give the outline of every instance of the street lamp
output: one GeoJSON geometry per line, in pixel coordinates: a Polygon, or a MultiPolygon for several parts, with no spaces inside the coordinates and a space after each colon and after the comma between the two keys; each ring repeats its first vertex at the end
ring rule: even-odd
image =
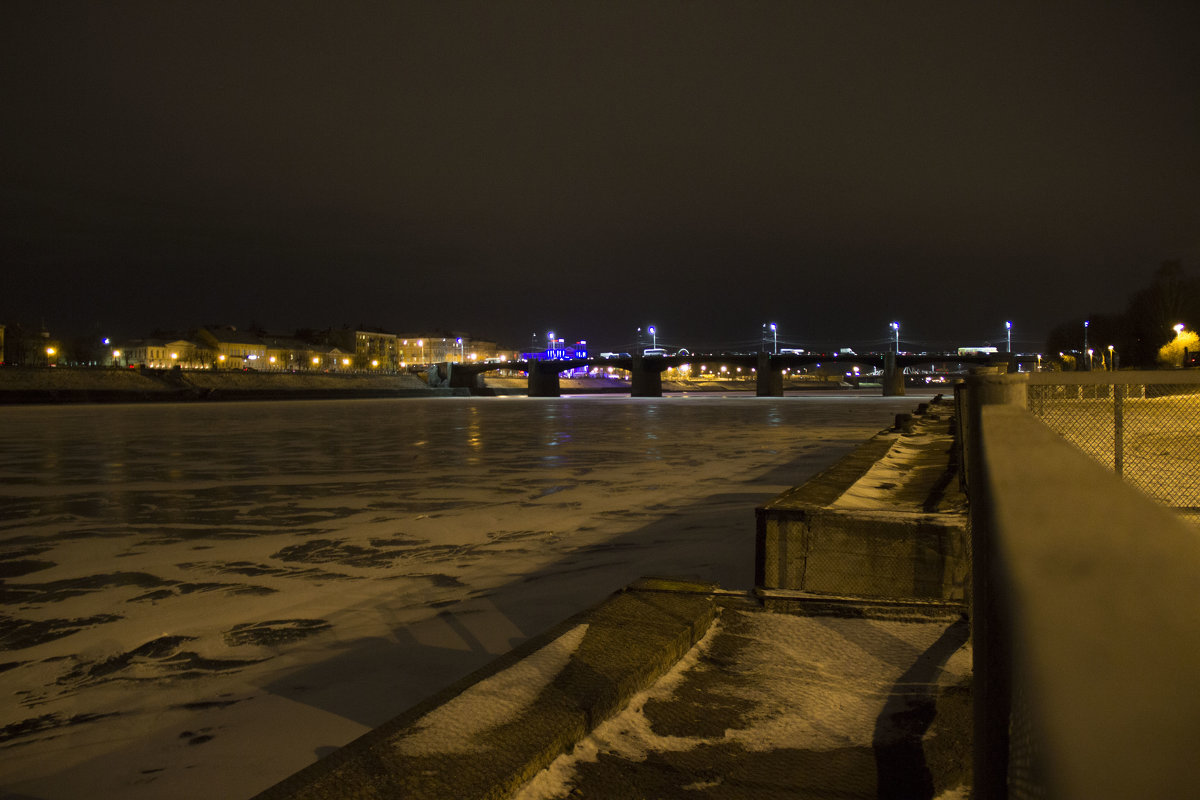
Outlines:
{"type": "Polygon", "coordinates": [[[418,339],[417,343],[421,353],[421,363],[425,363],[424,344],[423,339],[418,339]]]}
{"type": "Polygon", "coordinates": [[[652,337],[652,348],[656,348],[656,327],[652,325],[647,328],[652,337]]]}
{"type": "Polygon", "coordinates": [[[460,359],[459,364],[463,363],[464,359],[464,350],[463,339],[459,336],[456,341],[456,342],[459,347],[460,351],[460,359]]]}
{"type": "Polygon", "coordinates": [[[899,353],[899,335],[900,325],[898,321],[893,321],[890,325],[894,332],[895,340],[895,351],[898,356],[899,353]]]}
{"type": "Polygon", "coordinates": [[[1113,345],[1109,345],[1107,349],[1109,352],[1108,363],[1110,371],[1115,371],[1116,367],[1115,362],[1115,353],[1113,345]]]}
{"type": "Polygon", "coordinates": [[[1006,321],[1007,345],[1007,352],[1011,354],[1012,350],[1011,337],[1012,325],[1011,321],[1006,321]]]}
{"type": "Polygon", "coordinates": [[[773,335],[773,353],[776,354],[778,353],[777,328],[777,324],[773,322],[768,325],[773,335]]]}
{"type": "Polygon", "coordinates": [[[1088,329],[1090,322],[1086,319],[1083,324],[1084,330],[1083,346],[1085,351],[1089,350],[1088,349],[1088,329]]]}

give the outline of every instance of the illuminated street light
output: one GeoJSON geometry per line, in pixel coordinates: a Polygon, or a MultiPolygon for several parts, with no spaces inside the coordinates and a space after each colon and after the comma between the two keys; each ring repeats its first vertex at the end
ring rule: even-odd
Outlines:
{"type": "Polygon", "coordinates": [[[773,335],[773,353],[777,354],[778,352],[777,327],[776,323],[773,322],[768,325],[773,335]]]}
{"type": "Polygon", "coordinates": [[[1011,339],[1012,325],[1011,321],[1006,321],[1007,343],[1007,352],[1012,353],[1012,348],[1011,339]]]}
{"type": "Polygon", "coordinates": [[[1173,330],[1175,331],[1177,335],[1182,334],[1186,326],[1182,323],[1180,323],[1173,326],[1173,330]]]}
{"type": "Polygon", "coordinates": [[[1084,329],[1084,333],[1083,346],[1085,351],[1089,350],[1088,349],[1088,328],[1091,321],[1085,320],[1083,324],[1084,329]]]}
{"type": "Polygon", "coordinates": [[[417,343],[419,348],[421,349],[421,363],[425,363],[424,344],[423,339],[419,339],[417,343]]]}
{"type": "Polygon", "coordinates": [[[459,363],[464,363],[464,348],[463,339],[459,336],[456,341],[456,342],[459,347],[460,351],[460,359],[459,363]]]}
{"type": "Polygon", "coordinates": [[[895,350],[896,354],[899,354],[899,335],[900,325],[898,321],[893,321],[890,325],[894,332],[895,340],[895,350]]]}
{"type": "Polygon", "coordinates": [[[1113,345],[1109,345],[1108,348],[1109,354],[1108,358],[1109,370],[1112,371],[1116,370],[1115,361],[1115,353],[1113,345]]]}
{"type": "Polygon", "coordinates": [[[656,348],[656,327],[652,325],[647,328],[652,337],[652,348],[656,348]]]}

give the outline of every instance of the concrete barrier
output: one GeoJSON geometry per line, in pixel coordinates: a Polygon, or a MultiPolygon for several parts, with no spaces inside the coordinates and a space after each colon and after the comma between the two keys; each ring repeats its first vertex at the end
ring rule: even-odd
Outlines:
{"type": "Polygon", "coordinates": [[[757,509],[756,584],[761,588],[868,597],[963,601],[970,566],[965,501],[953,478],[955,456],[952,409],[941,402],[904,421],[908,434],[894,430],[877,435],[830,469],[757,509]]]}
{"type": "Polygon", "coordinates": [[[259,800],[347,800],[351,798],[402,797],[412,800],[485,800],[505,798],[606,719],[620,711],[635,693],[646,688],[665,672],[706,633],[717,611],[712,585],[645,579],[601,604],[578,615],[493,662],[489,666],[255,797],[259,800]]]}

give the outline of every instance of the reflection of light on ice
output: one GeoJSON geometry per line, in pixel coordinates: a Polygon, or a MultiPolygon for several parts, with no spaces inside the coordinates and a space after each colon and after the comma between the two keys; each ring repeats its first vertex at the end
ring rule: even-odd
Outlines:
{"type": "Polygon", "coordinates": [[[127,798],[247,796],[393,716],[510,648],[645,574],[679,574],[748,587],[752,567],[753,505],[817,472],[918,402],[916,398],[673,398],[660,401],[596,397],[576,400],[412,400],[176,406],[0,408],[0,430],[21,430],[0,464],[0,549],[56,565],[6,580],[6,589],[35,592],[6,612],[29,621],[116,615],[121,619],[23,649],[0,652],[0,660],[25,662],[0,674],[0,693],[19,701],[0,713],[0,728],[40,715],[121,714],[16,740],[0,752],[6,791],[31,795],[127,798]],[[209,663],[209,669],[181,679],[170,656],[118,658],[160,637],[192,637],[178,647],[209,663]],[[300,638],[283,643],[229,644],[224,635],[236,626],[289,620],[300,638]],[[65,673],[103,665],[87,684],[57,685],[65,673]],[[59,582],[124,576],[72,594],[59,582]]]}

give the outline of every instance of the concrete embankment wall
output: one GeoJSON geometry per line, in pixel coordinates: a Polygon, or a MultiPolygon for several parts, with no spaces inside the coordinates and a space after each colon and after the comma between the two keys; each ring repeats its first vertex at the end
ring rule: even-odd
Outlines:
{"type": "Polygon", "coordinates": [[[411,375],[329,374],[160,370],[130,370],[95,368],[2,368],[0,372],[0,404],[149,402],[158,401],[278,400],[461,395],[467,390],[431,389],[418,377],[411,375]]]}
{"type": "MultiPolygon", "coordinates": [[[[740,380],[692,380],[684,381],[663,379],[662,386],[663,392],[756,392],[754,381],[740,380]]],[[[601,378],[561,378],[560,389],[564,394],[581,393],[630,393],[630,384],[628,380],[601,378]]],[[[481,378],[484,386],[498,394],[525,394],[528,387],[527,377],[502,377],[485,374],[481,378]]],[[[846,388],[839,380],[815,381],[789,381],[784,384],[785,390],[828,390],[846,388]]]]}
{"type": "Polygon", "coordinates": [[[839,595],[963,602],[970,563],[967,535],[966,498],[958,489],[953,453],[953,413],[949,404],[933,404],[904,434],[898,430],[881,433],[828,470],[757,509],[756,582],[759,588],[839,595]]]}

